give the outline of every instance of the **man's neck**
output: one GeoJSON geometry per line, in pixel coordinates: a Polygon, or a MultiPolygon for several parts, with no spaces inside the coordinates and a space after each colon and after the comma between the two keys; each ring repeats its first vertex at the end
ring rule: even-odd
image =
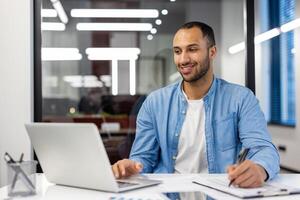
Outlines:
{"type": "Polygon", "coordinates": [[[198,80],[194,82],[189,82],[183,81],[183,89],[189,100],[195,100],[203,98],[206,95],[210,88],[213,81],[213,74],[207,74],[207,76],[205,76],[198,80]]]}

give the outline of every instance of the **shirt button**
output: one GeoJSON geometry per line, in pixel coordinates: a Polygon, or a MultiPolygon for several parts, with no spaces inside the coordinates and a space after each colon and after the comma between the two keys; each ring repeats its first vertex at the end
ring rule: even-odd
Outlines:
{"type": "Polygon", "coordinates": [[[180,135],[177,133],[174,135],[177,137],[180,135]]]}
{"type": "Polygon", "coordinates": [[[183,111],[182,110],[182,114],[185,114],[187,112],[183,111]]]}
{"type": "Polygon", "coordinates": [[[173,156],[172,159],[175,160],[176,160],[176,156],[173,156]]]}

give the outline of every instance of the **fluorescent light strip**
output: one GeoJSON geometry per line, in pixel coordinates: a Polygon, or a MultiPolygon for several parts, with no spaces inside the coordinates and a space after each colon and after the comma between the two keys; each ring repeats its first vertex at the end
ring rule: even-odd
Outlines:
{"type": "Polygon", "coordinates": [[[51,0],[53,6],[57,12],[59,17],[62,23],[63,22],[64,24],[68,23],[68,18],[64,9],[60,1],[58,0],[51,0]]]}
{"type": "Polygon", "coordinates": [[[87,48],[86,51],[87,56],[88,54],[88,59],[91,60],[136,60],[141,51],[140,50],[139,48],[87,48]]]}
{"type": "Polygon", "coordinates": [[[92,55],[88,55],[88,59],[91,60],[137,60],[138,58],[138,56],[136,55],[104,55],[90,54],[92,55]]]}
{"type": "Polygon", "coordinates": [[[41,30],[44,31],[64,31],[66,27],[65,28],[65,24],[61,23],[47,22],[42,22],[41,25],[41,30]]]}
{"type": "Polygon", "coordinates": [[[108,55],[113,54],[121,54],[136,55],[141,53],[139,52],[141,52],[139,48],[119,48],[109,47],[107,48],[87,48],[85,52],[89,55],[92,54],[104,54],[108,55]]]}
{"type": "Polygon", "coordinates": [[[296,18],[298,19],[289,22],[281,26],[280,29],[282,32],[287,32],[297,28],[300,27],[300,18],[296,18]]]}
{"type": "Polygon", "coordinates": [[[80,60],[82,59],[82,55],[79,52],[78,48],[42,48],[41,51],[42,60],[45,61],[49,61],[62,60],[60,61],[69,60],[80,60]]]}
{"type": "Polygon", "coordinates": [[[292,54],[295,54],[296,53],[296,49],[294,48],[292,48],[291,51],[292,54]]]}
{"type": "Polygon", "coordinates": [[[103,87],[103,83],[99,81],[93,81],[89,82],[74,82],[70,83],[71,86],[77,88],[83,87],[86,88],[92,88],[99,87],[103,87]]]}
{"type": "Polygon", "coordinates": [[[136,65],[135,60],[131,59],[129,62],[129,71],[130,77],[129,75],[130,83],[129,88],[130,95],[135,95],[136,93],[136,65]]]}
{"type": "Polygon", "coordinates": [[[71,16],[74,17],[93,18],[157,18],[159,15],[159,11],[155,9],[72,9],[71,12],[71,16]]]}
{"type": "MultiPolygon", "coordinates": [[[[287,32],[295,29],[299,27],[300,27],[300,18],[298,18],[294,20],[282,25],[280,28],[275,28],[265,32],[256,36],[255,35],[254,42],[256,44],[258,44],[264,41],[268,40],[281,34],[281,32],[287,32]]],[[[239,52],[245,49],[245,44],[246,43],[242,42],[241,43],[231,46],[228,50],[230,54],[234,54],[239,52]]]]}
{"type": "Polygon", "coordinates": [[[228,50],[230,54],[234,54],[241,51],[245,49],[245,44],[246,43],[243,42],[239,43],[230,47],[228,50]]]}
{"type": "MultiPolygon", "coordinates": [[[[255,45],[270,39],[279,35],[280,35],[280,30],[277,28],[273,28],[275,29],[272,29],[256,36],[255,35],[254,41],[255,45]]],[[[230,54],[234,54],[244,50],[245,48],[245,43],[243,42],[241,42],[237,44],[230,47],[228,50],[230,54]]]]}
{"type": "Polygon", "coordinates": [[[270,39],[279,35],[280,35],[280,30],[279,28],[275,28],[273,29],[272,29],[256,36],[255,35],[254,42],[256,44],[258,44],[262,42],[270,39]]]}
{"type": "Polygon", "coordinates": [[[66,82],[80,82],[84,81],[89,82],[97,81],[98,80],[96,76],[94,75],[87,75],[83,76],[77,75],[72,75],[68,76],[64,76],[63,79],[66,82]]]}
{"type": "Polygon", "coordinates": [[[150,31],[152,28],[152,24],[150,23],[77,23],[76,28],[80,31],[150,31]]]}
{"type": "Polygon", "coordinates": [[[112,60],[112,93],[113,95],[117,95],[118,93],[118,60],[112,60]]]}
{"type": "Polygon", "coordinates": [[[64,76],[63,79],[66,82],[71,83],[69,84],[73,87],[79,88],[80,87],[103,87],[103,83],[100,81],[98,81],[97,77],[94,75],[87,75],[85,76],[75,75],[73,76],[64,76]]]}
{"type": "Polygon", "coordinates": [[[64,76],[63,79],[65,82],[70,82],[68,83],[77,82],[81,82],[82,80],[82,76],[78,75],[74,75],[72,76],[64,76]]]}
{"type": "Polygon", "coordinates": [[[41,17],[57,17],[57,11],[54,9],[41,9],[41,17]]]}

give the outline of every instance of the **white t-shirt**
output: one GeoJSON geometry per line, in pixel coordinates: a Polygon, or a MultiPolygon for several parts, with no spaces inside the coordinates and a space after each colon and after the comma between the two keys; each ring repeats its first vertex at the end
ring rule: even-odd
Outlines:
{"type": "Polygon", "coordinates": [[[188,100],[184,92],[183,92],[188,102],[188,106],[185,119],[182,127],[179,139],[178,148],[178,152],[175,163],[175,173],[208,173],[207,160],[206,153],[205,130],[205,111],[203,99],[197,100],[188,100]]]}

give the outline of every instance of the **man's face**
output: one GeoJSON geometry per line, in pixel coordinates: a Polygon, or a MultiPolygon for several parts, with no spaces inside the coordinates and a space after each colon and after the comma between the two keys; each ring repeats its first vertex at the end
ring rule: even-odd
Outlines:
{"type": "Polygon", "coordinates": [[[177,69],[181,75],[184,81],[189,82],[194,82],[200,79],[206,75],[208,71],[213,71],[210,70],[211,62],[215,55],[215,47],[209,47],[208,44],[207,39],[203,37],[202,31],[198,27],[194,27],[189,29],[180,29],[175,35],[173,41],[174,61],[177,67],[177,69]]]}

